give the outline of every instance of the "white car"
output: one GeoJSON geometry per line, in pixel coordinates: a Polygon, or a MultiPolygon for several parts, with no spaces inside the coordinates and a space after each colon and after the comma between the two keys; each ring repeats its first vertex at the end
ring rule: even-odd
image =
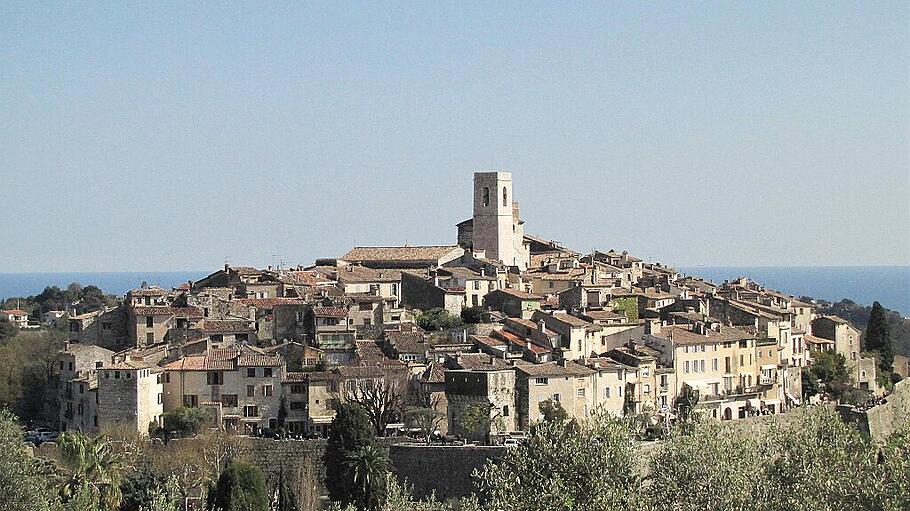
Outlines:
{"type": "Polygon", "coordinates": [[[34,438],[38,444],[55,440],[59,437],[59,433],[49,428],[44,427],[40,427],[35,430],[34,438]]]}

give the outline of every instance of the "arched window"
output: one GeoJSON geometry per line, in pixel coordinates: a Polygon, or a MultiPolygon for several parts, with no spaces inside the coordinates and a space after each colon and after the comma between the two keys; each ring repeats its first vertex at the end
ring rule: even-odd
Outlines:
{"type": "Polygon", "coordinates": [[[503,202],[503,206],[508,206],[507,191],[506,187],[503,187],[502,192],[503,202]]]}
{"type": "Polygon", "coordinates": [[[489,205],[490,199],[490,194],[489,189],[488,187],[484,187],[482,192],[482,196],[483,206],[485,207],[489,205]]]}

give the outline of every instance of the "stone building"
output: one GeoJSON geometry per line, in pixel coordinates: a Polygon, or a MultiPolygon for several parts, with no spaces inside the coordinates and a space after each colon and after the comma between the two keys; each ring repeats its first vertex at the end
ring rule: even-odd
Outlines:
{"type": "Polygon", "coordinates": [[[472,440],[486,440],[491,436],[517,430],[515,392],[515,368],[503,360],[481,353],[455,355],[446,359],[445,384],[445,393],[448,404],[447,416],[449,432],[472,440]],[[470,417],[484,414],[485,409],[487,414],[487,419],[473,425],[478,427],[469,429],[466,425],[471,422],[470,417]]]}
{"type": "Polygon", "coordinates": [[[551,400],[560,404],[570,417],[581,419],[586,418],[595,407],[593,381],[594,370],[577,363],[564,360],[558,362],[538,364],[516,363],[516,388],[515,393],[518,418],[518,428],[527,432],[530,425],[543,419],[539,406],[543,401],[551,400]]]}
{"type": "Polygon", "coordinates": [[[152,429],[162,426],[163,403],[162,396],[162,371],[159,367],[149,364],[126,361],[110,364],[98,369],[97,404],[98,430],[124,430],[143,434],[147,434],[152,429]]]}

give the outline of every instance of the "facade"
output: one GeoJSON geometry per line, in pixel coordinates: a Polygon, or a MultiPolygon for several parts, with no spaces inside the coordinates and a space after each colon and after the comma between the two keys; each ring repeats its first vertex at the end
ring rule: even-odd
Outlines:
{"type": "Polygon", "coordinates": [[[533,424],[543,419],[539,405],[548,399],[560,404],[570,417],[581,419],[588,417],[595,407],[594,370],[574,362],[562,360],[558,362],[538,364],[515,364],[516,385],[515,394],[518,417],[518,429],[525,431],[533,424]]]}
{"type": "Polygon", "coordinates": [[[18,309],[11,309],[9,310],[0,310],[0,319],[5,319],[18,329],[26,329],[29,327],[28,318],[28,312],[18,309]]]}

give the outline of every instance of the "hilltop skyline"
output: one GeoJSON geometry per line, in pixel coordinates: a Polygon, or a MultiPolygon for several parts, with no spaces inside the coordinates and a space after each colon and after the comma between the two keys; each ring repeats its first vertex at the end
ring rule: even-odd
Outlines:
{"type": "Polygon", "coordinates": [[[4,3],[0,8],[0,70],[6,86],[0,89],[0,146],[4,147],[0,193],[5,211],[0,272],[165,271],[218,267],[223,261],[264,266],[279,258],[291,265],[341,255],[354,245],[455,244],[455,224],[471,215],[471,173],[492,168],[512,172],[527,233],[555,239],[579,251],[618,249],[674,266],[910,265],[910,124],[908,11],[901,2],[868,5],[674,6],[552,7],[492,6],[326,8],[244,9],[218,13],[198,6],[139,8],[4,3]]]}

